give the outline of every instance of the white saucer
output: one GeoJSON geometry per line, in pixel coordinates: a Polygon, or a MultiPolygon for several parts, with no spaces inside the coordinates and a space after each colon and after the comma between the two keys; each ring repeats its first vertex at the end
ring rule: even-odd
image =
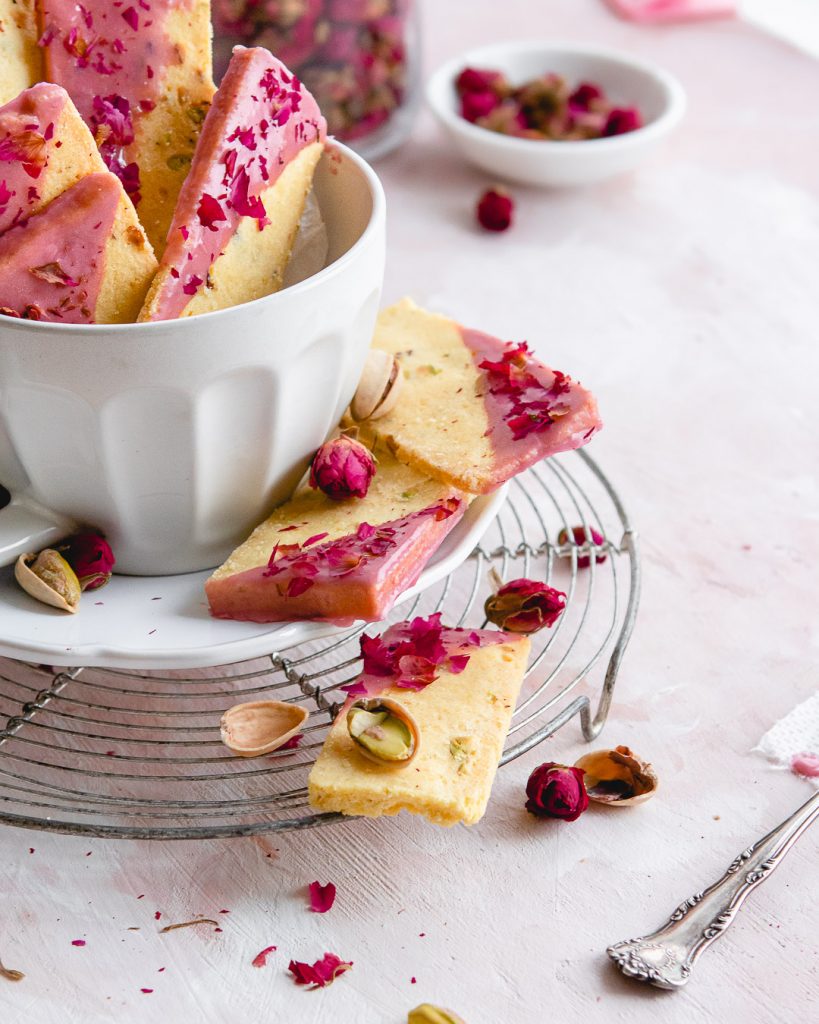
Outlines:
{"type": "MultiPolygon", "coordinates": [[[[117,669],[164,669],[210,667],[260,657],[345,630],[325,623],[297,622],[269,625],[211,619],[202,587],[210,571],[177,576],[151,577],[114,576],[106,587],[83,595],[81,611],[71,616],[37,603],[20,589],[13,577],[13,567],[0,570],[0,656],[61,666],[81,666],[117,669]]],[[[401,596],[402,603],[451,573],[467,558],[498,512],[506,496],[506,488],[475,500],[425,569],[416,585],[401,596]]]]}

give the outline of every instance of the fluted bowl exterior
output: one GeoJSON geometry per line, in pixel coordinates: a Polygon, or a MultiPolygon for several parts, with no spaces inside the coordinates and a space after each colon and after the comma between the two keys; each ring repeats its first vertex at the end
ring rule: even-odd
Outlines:
{"type": "Polygon", "coordinates": [[[105,532],[117,556],[117,572],[160,576],[216,566],[267,512],[290,493],[314,451],[336,424],[354,392],[372,337],[384,272],[385,210],[383,191],[372,169],[348,148],[333,143],[323,157],[315,180],[315,193],[327,226],[330,250],[327,268],[307,280],[263,299],[200,317],[150,324],[68,326],[0,318],[0,482],[76,522],[97,526],[105,532]]]}

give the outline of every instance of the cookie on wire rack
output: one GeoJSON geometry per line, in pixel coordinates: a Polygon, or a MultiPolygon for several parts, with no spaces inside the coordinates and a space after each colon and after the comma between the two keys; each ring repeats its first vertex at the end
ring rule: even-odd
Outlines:
{"type": "Polygon", "coordinates": [[[478,494],[491,492],[513,476],[547,456],[584,446],[602,425],[594,396],[565,374],[547,367],[534,357],[525,343],[516,345],[464,327],[443,316],[430,313],[406,299],[380,313],[372,346],[396,356],[404,377],[400,400],[389,412],[375,420],[365,420],[358,425],[365,439],[386,443],[398,458],[459,488],[478,494]]]}
{"type": "Polygon", "coordinates": [[[345,687],[351,696],[337,716],[308,778],[309,804],[317,810],[372,817],[397,814],[404,809],[439,825],[476,824],[485,811],[527,665],[531,641],[526,637],[493,630],[451,629],[440,625],[440,614],[391,626],[380,638],[363,637],[364,672],[352,686],[345,687]],[[356,699],[369,699],[376,704],[383,701],[412,723],[417,749],[411,760],[379,763],[364,753],[348,727],[348,717],[356,699]]]}

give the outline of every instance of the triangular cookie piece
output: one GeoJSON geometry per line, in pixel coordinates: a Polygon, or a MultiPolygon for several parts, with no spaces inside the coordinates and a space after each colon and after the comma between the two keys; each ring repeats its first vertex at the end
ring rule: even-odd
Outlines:
{"type": "Polygon", "coordinates": [[[544,457],[583,446],[602,425],[594,397],[571,378],[540,363],[524,344],[516,345],[464,327],[447,318],[424,311],[407,299],[380,313],[372,346],[397,355],[405,380],[397,405],[383,417],[358,424],[365,438],[386,443],[401,460],[456,487],[475,493],[487,493],[544,457]]]}
{"type": "Polygon", "coordinates": [[[449,486],[430,480],[396,461],[388,452],[378,453],[378,468],[365,498],[334,501],[317,490],[303,490],[275,510],[206,582],[205,589],[213,616],[260,622],[313,619],[344,623],[379,620],[390,610],[398,596],[415,582],[433,553],[462,516],[469,498],[449,486]]]}
{"type": "Polygon", "coordinates": [[[35,0],[0,0],[0,104],[6,103],[24,90],[43,78],[43,65],[42,52],[37,43],[38,36],[35,0]]]}
{"type": "Polygon", "coordinates": [[[86,175],[106,171],[92,136],[64,89],[48,83],[40,83],[24,91],[14,99],[0,108],[0,234],[38,212],[53,199],[86,175]]]}
{"type": "Polygon", "coordinates": [[[0,239],[0,314],[58,323],[126,323],[134,320],[157,264],[150,245],[137,221],[133,208],[116,177],[106,172],[85,177],[24,223],[9,229],[0,239]]]}
{"type": "Polygon", "coordinates": [[[396,814],[402,810],[422,815],[437,825],[475,824],[484,814],[527,665],[530,642],[527,637],[491,630],[452,629],[441,625],[439,614],[393,625],[379,638],[362,637],[364,671],[354,684],[346,687],[351,701],[360,697],[387,698],[410,715],[417,729],[417,753],[409,763],[376,763],[366,757],[349,734],[347,723],[349,703],[339,712],[308,778],[309,801],[313,809],[373,817],[396,814]]]}
{"type": "Polygon", "coordinates": [[[189,176],[182,189],[159,271],[140,320],[165,320],[230,307],[277,291],[281,286],[315,167],[323,150],[325,122],[313,97],[286,68],[266,50],[237,47],[202,129],[189,176]]]}
{"type": "Polygon", "coordinates": [[[211,63],[210,0],[129,0],[113,3],[109,0],[37,0],[43,27],[42,42],[49,79],[65,87],[95,135],[108,168],[118,175],[139,211],[140,218],[157,253],[162,252],[178,195],[189,169],[197,137],[214,92],[211,63]]]}

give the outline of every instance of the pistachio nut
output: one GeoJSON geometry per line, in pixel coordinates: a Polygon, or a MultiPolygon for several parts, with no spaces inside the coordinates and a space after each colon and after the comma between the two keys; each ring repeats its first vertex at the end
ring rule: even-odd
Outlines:
{"type": "Polygon", "coordinates": [[[371,349],[367,357],[358,386],[350,406],[350,414],[355,421],[381,418],[395,407],[403,381],[403,374],[397,359],[390,353],[377,349],[371,349]]]}
{"type": "Polygon", "coordinates": [[[241,703],[230,708],[223,714],[220,725],[221,740],[233,753],[243,757],[254,757],[273,752],[282,746],[299,732],[309,716],[309,710],[297,704],[269,700],[241,703]]]}
{"type": "Polygon", "coordinates": [[[413,759],[418,750],[418,732],[416,724],[404,706],[389,698],[380,697],[359,700],[351,705],[347,713],[347,726],[349,734],[363,756],[377,763],[403,766],[413,759]]]}
{"type": "Polygon", "coordinates": [[[45,549],[38,554],[32,553],[20,555],[15,566],[15,577],[18,583],[28,594],[44,604],[72,613],[77,612],[81,594],[80,584],[74,571],[65,559],[54,549],[45,549]]]}
{"type": "Polygon", "coordinates": [[[408,1017],[407,1024],[465,1024],[462,1018],[448,1010],[437,1007],[431,1004],[424,1003],[409,1012],[408,1017]]]}
{"type": "Polygon", "coordinates": [[[658,777],[651,764],[641,760],[626,746],[619,746],[610,750],[599,750],[583,756],[574,765],[584,772],[584,785],[590,800],[612,806],[622,807],[642,802],[653,796],[659,785],[658,777]]]}

